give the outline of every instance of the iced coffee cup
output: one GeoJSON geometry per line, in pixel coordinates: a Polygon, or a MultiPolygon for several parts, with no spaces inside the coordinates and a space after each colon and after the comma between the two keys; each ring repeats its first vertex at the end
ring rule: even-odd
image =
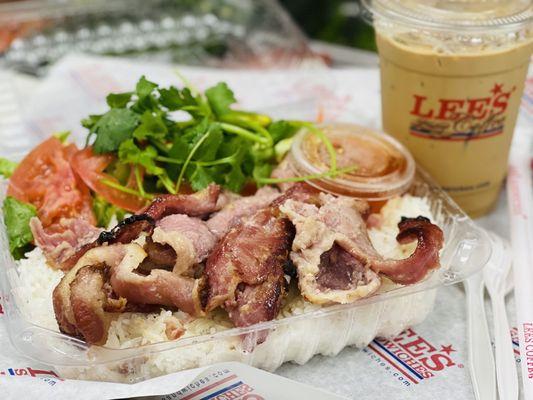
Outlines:
{"type": "Polygon", "coordinates": [[[380,59],[383,129],[398,139],[411,151],[419,165],[426,169],[466,212],[475,217],[486,214],[496,202],[507,168],[507,160],[528,67],[533,49],[533,3],[529,0],[487,0],[483,1],[455,0],[430,1],[388,0],[362,0],[372,17],[380,59]]]}

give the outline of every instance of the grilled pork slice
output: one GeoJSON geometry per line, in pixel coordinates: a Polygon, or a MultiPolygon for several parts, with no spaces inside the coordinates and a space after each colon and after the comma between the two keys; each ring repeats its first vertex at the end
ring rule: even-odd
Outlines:
{"type": "Polygon", "coordinates": [[[249,326],[257,323],[272,320],[278,315],[285,292],[286,281],[277,274],[270,274],[264,282],[256,285],[238,284],[235,294],[235,299],[226,301],[225,306],[230,318],[236,326],[241,327],[249,326]]]}
{"type": "Polygon", "coordinates": [[[110,283],[116,294],[136,304],[151,304],[177,308],[194,316],[204,315],[200,303],[201,280],[182,276],[173,272],[160,269],[152,269],[148,275],[142,275],[136,271],[139,266],[148,255],[142,247],[135,243],[125,245],[126,253],[121,263],[110,268],[110,283]]]}
{"type": "Polygon", "coordinates": [[[109,296],[109,291],[107,287],[107,282],[109,278],[109,269],[98,266],[84,266],[77,273],[70,285],[70,300],[73,314],[75,318],[76,328],[86,342],[93,344],[104,344],[107,339],[107,334],[111,320],[111,314],[125,311],[126,301],[124,298],[115,299],[109,296]]]}
{"type": "Polygon", "coordinates": [[[41,222],[37,217],[33,217],[30,221],[30,226],[34,239],[36,245],[40,247],[48,262],[53,268],[65,269],[65,262],[86,245],[95,241],[103,230],[95,227],[84,219],[80,218],[62,218],[57,227],[62,228],[58,231],[52,231],[44,228],[41,222]]]}
{"type": "Polygon", "coordinates": [[[397,238],[402,244],[418,238],[417,248],[411,256],[403,260],[384,259],[373,247],[368,236],[365,223],[359,212],[363,209],[356,199],[345,197],[335,197],[325,194],[319,194],[319,205],[310,204],[290,199],[284,202],[280,209],[292,222],[296,228],[296,235],[292,249],[291,258],[297,268],[300,288],[302,295],[312,302],[317,304],[338,303],[348,303],[375,292],[380,287],[380,280],[377,274],[382,273],[395,282],[403,284],[414,283],[424,278],[429,270],[439,266],[439,252],[443,243],[442,231],[425,218],[405,219],[399,224],[400,232],[397,238]]]}
{"type": "Polygon", "coordinates": [[[149,216],[155,220],[158,220],[170,214],[185,214],[194,217],[206,217],[210,214],[220,209],[225,203],[219,200],[221,192],[221,187],[215,184],[210,184],[206,189],[192,194],[179,194],[175,195],[169,194],[160,195],[149,205],[138,214],[144,214],[149,216]]]}
{"type": "Polygon", "coordinates": [[[140,234],[144,232],[151,236],[155,227],[156,222],[171,214],[182,214],[193,217],[204,217],[219,210],[224,206],[225,202],[220,195],[221,190],[218,185],[211,184],[205,190],[189,195],[162,195],[158,197],[140,213],[132,216],[122,221],[110,231],[105,232],[101,232],[97,239],[87,242],[82,246],[77,246],[76,249],[61,259],[60,264],[62,269],[67,270],[73,267],[82,256],[89,250],[103,244],[113,244],[118,243],[127,244],[139,237],[140,234]]]}
{"type": "Polygon", "coordinates": [[[251,215],[260,209],[268,206],[273,200],[279,196],[279,191],[274,188],[269,186],[261,187],[253,196],[238,197],[229,203],[223,208],[215,214],[207,221],[207,225],[213,234],[215,234],[217,238],[223,237],[229,230],[233,226],[239,223],[243,218],[251,215]]]}
{"type": "Polygon", "coordinates": [[[407,284],[412,284],[422,280],[430,269],[438,268],[440,264],[439,253],[443,246],[444,242],[444,235],[441,229],[437,226],[431,223],[429,219],[423,216],[419,216],[415,218],[410,218],[402,217],[402,219],[398,224],[399,232],[396,238],[400,244],[405,244],[417,240],[417,246],[412,254],[407,258],[400,260],[383,259],[381,257],[374,260],[371,265],[374,270],[387,276],[396,283],[407,284]]]}
{"type": "Polygon", "coordinates": [[[350,198],[338,198],[320,195],[322,206],[318,206],[289,199],[280,207],[280,211],[286,215],[296,227],[296,235],[292,247],[291,258],[297,269],[300,290],[303,296],[309,301],[318,304],[343,303],[349,303],[373,293],[379,288],[381,281],[377,274],[353,251],[353,242],[360,241],[364,243],[364,239],[361,235],[366,235],[366,229],[365,224],[358,211],[356,201],[350,198]]]}
{"type": "Polygon", "coordinates": [[[175,214],[165,217],[159,221],[150,239],[156,243],[166,245],[174,254],[174,264],[172,269],[174,273],[182,274],[191,272],[192,267],[204,261],[215,245],[217,240],[215,236],[209,229],[206,223],[198,218],[194,218],[181,214],[175,214]]]}
{"type": "Polygon", "coordinates": [[[53,292],[53,306],[60,330],[65,333],[81,338],[91,344],[102,344],[106,342],[109,324],[117,313],[127,311],[155,311],[149,305],[165,306],[179,309],[194,316],[203,315],[200,299],[201,280],[182,276],[172,272],[160,269],[152,269],[148,275],[139,274],[137,270],[147,255],[143,248],[136,243],[126,244],[104,245],[89,250],[63,278],[53,292]]]}
{"type": "Polygon", "coordinates": [[[232,228],[217,244],[207,260],[205,270],[206,286],[204,303],[208,311],[223,305],[229,312],[230,317],[236,326],[246,326],[272,319],[278,314],[285,289],[283,266],[286,264],[294,235],[294,228],[289,220],[280,216],[277,207],[268,207],[260,210],[232,228]]]}
{"type": "Polygon", "coordinates": [[[81,257],[75,266],[66,273],[53,292],[53,306],[56,318],[61,332],[82,338],[92,344],[104,344],[107,338],[107,330],[111,317],[107,311],[118,312],[123,310],[126,304],[126,300],[122,298],[116,298],[105,284],[109,269],[118,265],[126,254],[125,248],[121,245],[114,245],[94,248],[81,257]]]}

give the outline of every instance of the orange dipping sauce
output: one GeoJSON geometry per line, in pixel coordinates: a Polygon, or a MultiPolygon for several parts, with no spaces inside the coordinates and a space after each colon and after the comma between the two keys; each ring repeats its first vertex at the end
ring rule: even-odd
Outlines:
{"type": "MultiPolygon", "coordinates": [[[[319,127],[331,142],[336,152],[337,164],[338,169],[354,167],[354,169],[334,177],[323,177],[308,181],[309,184],[323,191],[339,195],[351,196],[373,202],[382,202],[406,192],[413,182],[416,167],[412,156],[400,143],[390,136],[354,124],[340,123],[326,124],[319,127]]],[[[300,176],[323,173],[328,171],[330,167],[330,157],[326,147],[318,136],[309,131],[301,131],[296,137],[288,157],[291,166],[295,173],[300,176]]]]}

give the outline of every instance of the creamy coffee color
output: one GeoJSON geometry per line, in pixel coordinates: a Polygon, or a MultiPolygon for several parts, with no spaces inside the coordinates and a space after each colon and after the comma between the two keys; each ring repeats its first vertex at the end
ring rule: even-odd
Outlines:
{"type": "MultiPolygon", "coordinates": [[[[383,127],[386,132],[396,137],[411,151],[415,158],[457,202],[466,212],[475,217],[488,212],[496,202],[507,168],[507,158],[533,46],[531,32],[528,28],[500,33],[501,27],[478,26],[472,31],[468,24],[462,28],[451,29],[453,19],[449,16],[462,8],[460,2],[442,2],[448,5],[443,12],[450,20],[435,30],[432,26],[398,25],[388,18],[376,19],[376,38],[380,57],[383,127]]],[[[495,6],[490,15],[494,18],[512,9],[512,1],[483,3],[485,7],[495,6]]],[[[477,9],[472,6],[463,18],[475,19],[477,9]]],[[[485,24],[487,9],[478,17],[485,24]]],[[[466,1],[462,5],[473,3],[466,1]]]]}

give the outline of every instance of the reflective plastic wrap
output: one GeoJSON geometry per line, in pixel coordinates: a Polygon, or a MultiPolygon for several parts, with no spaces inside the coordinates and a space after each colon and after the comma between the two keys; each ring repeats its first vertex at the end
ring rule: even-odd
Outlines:
{"type": "Polygon", "coordinates": [[[275,1],[269,0],[150,0],[95,0],[89,1],[61,0],[0,2],[0,63],[17,70],[41,75],[47,66],[68,53],[81,52],[96,54],[116,55],[192,65],[257,68],[280,67],[294,67],[314,57],[308,47],[304,36],[285,11],[275,1]]]}

